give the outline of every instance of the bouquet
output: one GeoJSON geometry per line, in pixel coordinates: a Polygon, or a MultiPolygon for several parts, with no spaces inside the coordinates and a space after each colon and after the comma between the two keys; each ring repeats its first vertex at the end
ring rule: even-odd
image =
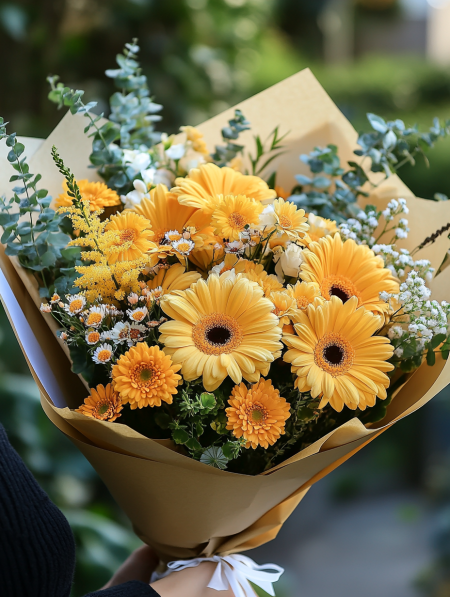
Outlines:
{"type": "Polygon", "coordinates": [[[139,536],[157,550],[163,560],[203,556],[223,564],[222,582],[244,596],[249,579],[267,589],[279,575],[258,571],[247,557],[231,555],[271,540],[310,486],[399,419],[425,403],[449,382],[448,288],[449,203],[415,199],[394,172],[404,163],[412,163],[449,130],[449,123],[435,122],[428,132],[369,114],[370,131],[359,137],[307,70],[198,127],[183,126],[178,136],[155,131],[161,107],[153,101],[138,62],[138,46],[133,41],[117,59],[118,68],[106,72],[120,90],[112,95],[110,120],[90,113],[96,104],[82,102],[83,93],[50,78],[50,99],[71,112],[27,162],[24,145],[1,121],[0,137],[6,139],[7,159],[16,172],[8,181],[18,185],[0,200],[0,225],[3,229],[1,296],[41,392],[43,407],[52,421],[80,447],[130,518],[139,536]],[[41,179],[53,194],[39,187],[41,179]]]}

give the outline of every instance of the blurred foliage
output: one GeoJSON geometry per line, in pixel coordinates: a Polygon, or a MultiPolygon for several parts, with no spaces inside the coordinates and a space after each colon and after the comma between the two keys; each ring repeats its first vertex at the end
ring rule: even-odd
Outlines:
{"type": "MultiPolygon", "coordinates": [[[[114,57],[131,38],[139,37],[143,70],[156,101],[164,105],[161,129],[174,133],[181,124],[196,124],[308,66],[358,131],[365,127],[366,112],[379,114],[388,121],[401,117],[407,124],[429,129],[434,115],[446,121],[450,116],[450,68],[429,64],[421,57],[366,57],[352,64],[328,65],[321,64],[322,46],[318,17],[327,0],[71,0],[0,0],[0,55],[6,59],[0,90],[0,111],[22,135],[47,136],[62,116],[48,100],[47,75],[58,73],[69,87],[85,89],[88,101],[98,101],[98,110],[108,112],[108,100],[114,85],[103,73],[114,64],[114,57]]],[[[6,427],[12,442],[45,490],[69,518],[77,538],[78,558],[73,597],[100,587],[130,551],[139,543],[98,477],[79,451],[48,421],[39,404],[39,396],[3,311],[0,316],[0,420],[6,427]]],[[[423,416],[396,426],[397,431],[385,435],[390,441],[379,440],[380,469],[390,471],[388,486],[398,473],[416,483],[419,476],[423,420],[423,416]]],[[[450,196],[448,169],[450,140],[445,140],[427,154],[433,166],[428,170],[425,165],[402,168],[402,177],[417,195],[432,198],[438,191],[450,196]]],[[[341,498],[355,493],[355,477],[347,477],[335,491],[341,498]]],[[[359,0],[365,18],[381,6],[380,0],[359,0]]],[[[360,480],[368,469],[362,460],[356,475],[360,480]]],[[[439,562],[449,568],[446,547],[439,562]]],[[[445,522],[441,545],[450,539],[445,522]]],[[[448,480],[448,466],[443,477],[448,480]]]]}

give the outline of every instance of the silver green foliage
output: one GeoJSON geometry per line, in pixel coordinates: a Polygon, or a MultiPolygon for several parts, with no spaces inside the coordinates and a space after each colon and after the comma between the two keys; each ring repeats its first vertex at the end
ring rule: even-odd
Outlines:
{"type": "MultiPolygon", "coordinates": [[[[353,153],[361,158],[360,162],[350,161],[345,169],[341,164],[337,146],[330,143],[326,148],[317,147],[309,154],[300,156],[301,161],[309,167],[312,176],[296,175],[298,186],[289,199],[307,211],[311,211],[323,217],[334,219],[340,222],[349,217],[354,217],[359,208],[355,205],[360,196],[367,196],[367,189],[363,188],[366,183],[370,184],[367,172],[363,167],[366,161],[369,160],[371,173],[383,172],[386,178],[407,164],[415,165],[417,157],[422,157],[428,165],[426,153],[438,140],[450,135],[450,120],[441,123],[436,117],[428,131],[421,132],[417,125],[407,128],[403,120],[386,121],[379,116],[369,113],[367,117],[371,130],[360,134],[358,141],[359,148],[353,153]]],[[[443,200],[445,196],[440,196],[436,199],[443,200]]]]}

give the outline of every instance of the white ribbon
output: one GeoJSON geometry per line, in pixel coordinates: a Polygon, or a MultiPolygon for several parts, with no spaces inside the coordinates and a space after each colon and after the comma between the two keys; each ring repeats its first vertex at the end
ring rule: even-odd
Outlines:
{"type": "Polygon", "coordinates": [[[234,593],[235,597],[255,597],[255,594],[249,582],[250,581],[255,585],[261,588],[271,596],[275,596],[274,590],[272,584],[277,581],[283,573],[284,569],[274,564],[257,565],[253,560],[248,557],[239,554],[227,556],[214,556],[207,558],[199,558],[188,560],[181,560],[168,563],[168,570],[164,573],[153,573],[151,582],[161,579],[171,573],[198,566],[203,562],[216,562],[217,566],[213,575],[207,587],[220,591],[224,591],[231,588],[234,593]],[[267,572],[271,570],[274,572],[267,572]]]}

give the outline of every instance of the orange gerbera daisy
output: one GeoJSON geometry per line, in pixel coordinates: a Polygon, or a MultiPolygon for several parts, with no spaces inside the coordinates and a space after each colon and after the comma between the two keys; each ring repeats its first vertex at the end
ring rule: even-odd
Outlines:
{"type": "Polygon", "coordinates": [[[219,196],[234,195],[243,195],[256,201],[270,200],[276,198],[276,192],[268,187],[267,183],[259,177],[246,175],[228,167],[221,168],[214,164],[209,163],[191,170],[185,178],[176,178],[175,187],[170,191],[178,200],[180,204],[200,209],[206,214],[211,215],[219,202],[219,196]]]}
{"type": "Polygon", "coordinates": [[[113,391],[111,384],[107,384],[106,387],[100,384],[95,389],[91,389],[91,394],[84,400],[84,404],[79,407],[76,411],[86,416],[100,420],[112,422],[121,416],[122,403],[117,392],[113,391]]]}
{"type": "Polygon", "coordinates": [[[304,260],[300,269],[300,276],[304,281],[319,283],[321,294],[328,301],[333,295],[338,296],[344,303],[352,296],[358,297],[358,305],[375,312],[385,312],[389,310],[389,304],[379,298],[379,294],[383,291],[395,294],[399,292],[399,286],[389,269],[385,268],[383,260],[380,256],[376,256],[366,245],[358,245],[352,238],[343,242],[339,234],[323,236],[319,241],[310,243],[308,249],[303,251],[304,260]]]}
{"type": "Polygon", "coordinates": [[[277,219],[277,225],[280,231],[288,236],[289,239],[293,240],[303,237],[309,228],[305,215],[305,211],[302,209],[297,209],[294,203],[286,201],[280,198],[275,200],[273,205],[275,214],[277,219]]]}
{"type": "Polygon", "coordinates": [[[231,406],[226,409],[227,420],[227,429],[232,431],[233,435],[238,438],[243,437],[247,442],[246,447],[255,449],[259,445],[266,449],[277,441],[285,432],[285,422],[290,416],[290,405],[285,399],[279,395],[279,391],[274,388],[270,380],[262,379],[248,389],[244,383],[235,386],[228,402],[231,406]]]}
{"type": "Polygon", "coordinates": [[[195,207],[179,204],[177,197],[170,193],[164,185],[160,184],[150,191],[150,198],[144,198],[141,203],[133,209],[150,221],[154,235],[152,240],[166,249],[171,249],[171,242],[181,239],[183,230],[189,229],[191,233],[191,239],[199,248],[209,241],[213,242],[212,235],[213,230],[210,226],[210,217],[204,215],[195,207]]]}
{"type": "Polygon", "coordinates": [[[117,364],[113,366],[112,373],[114,388],[119,394],[123,404],[129,403],[131,409],[142,408],[148,406],[160,406],[162,401],[171,404],[173,400],[173,395],[177,393],[177,386],[182,377],[176,373],[182,366],[172,364],[172,359],[156,346],[149,347],[146,342],[140,342],[119,358],[117,364]]]}
{"type": "MultiPolygon", "coordinates": [[[[81,193],[82,198],[89,201],[90,211],[95,211],[113,206],[120,205],[121,201],[119,195],[105,184],[101,182],[90,182],[86,179],[76,181],[81,193]]],[[[63,181],[63,187],[65,192],[59,195],[55,200],[55,205],[57,208],[64,207],[71,207],[73,199],[68,194],[68,190],[66,181],[63,181]]]]}
{"type": "Polygon", "coordinates": [[[111,253],[109,257],[109,263],[115,263],[118,261],[130,261],[138,259],[150,250],[155,247],[155,243],[151,241],[154,234],[151,228],[151,223],[146,218],[128,211],[126,212],[112,216],[105,228],[106,231],[114,231],[118,233],[118,238],[115,242],[115,246],[119,247],[129,242],[133,243],[129,247],[120,251],[111,253]]]}
{"type": "Polygon", "coordinates": [[[254,227],[258,222],[259,216],[263,209],[263,205],[261,203],[242,195],[228,195],[218,197],[219,202],[212,216],[212,224],[215,228],[215,233],[221,237],[231,240],[239,240],[241,234],[247,226],[254,227]]]}

